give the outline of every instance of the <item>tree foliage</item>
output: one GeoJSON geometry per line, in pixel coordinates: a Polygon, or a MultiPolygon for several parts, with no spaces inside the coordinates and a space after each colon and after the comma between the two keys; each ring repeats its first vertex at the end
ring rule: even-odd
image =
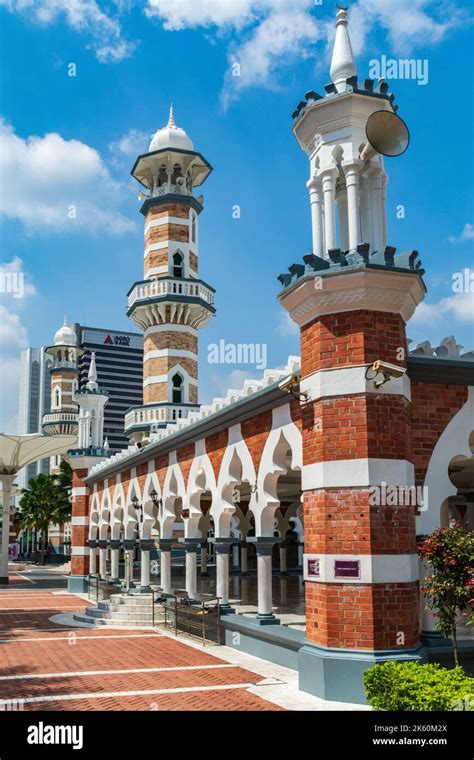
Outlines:
{"type": "Polygon", "coordinates": [[[428,565],[430,573],[425,579],[422,591],[426,596],[428,608],[432,610],[437,619],[436,627],[447,637],[451,637],[453,641],[455,662],[458,665],[457,631],[456,626],[459,612],[467,612],[468,622],[473,620],[472,605],[474,601],[474,533],[463,526],[457,524],[448,528],[440,528],[421,542],[418,548],[419,555],[428,565]]]}

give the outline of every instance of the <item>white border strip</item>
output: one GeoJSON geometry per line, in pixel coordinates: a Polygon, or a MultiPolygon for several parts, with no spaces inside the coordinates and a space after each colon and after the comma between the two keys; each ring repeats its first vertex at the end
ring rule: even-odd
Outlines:
{"type": "Polygon", "coordinates": [[[304,580],[310,582],[348,584],[409,583],[419,581],[419,562],[417,554],[407,555],[366,555],[304,554],[304,580]],[[340,577],[335,577],[335,561],[343,562],[347,561],[352,562],[358,561],[360,565],[360,573],[358,578],[340,577]],[[312,560],[319,563],[319,577],[309,573],[309,566],[312,560]]]}
{"type": "Polygon", "coordinates": [[[414,472],[414,465],[406,460],[365,458],[316,462],[302,467],[302,491],[326,488],[336,488],[367,487],[384,483],[388,485],[405,486],[411,486],[415,485],[414,472]]]}
{"type": "Polygon", "coordinates": [[[39,697],[11,697],[10,699],[0,700],[0,705],[10,705],[13,699],[21,700],[22,703],[30,703],[53,702],[70,701],[86,699],[103,699],[118,698],[134,696],[143,696],[163,694],[173,694],[199,692],[220,691],[234,689],[248,689],[257,685],[256,683],[244,683],[240,684],[223,684],[211,686],[178,687],[166,689],[157,689],[139,690],[115,692],[100,692],[69,694],[62,694],[39,697]]]}
{"type": "Polygon", "coordinates": [[[375,387],[374,372],[370,370],[371,364],[347,368],[343,367],[318,371],[302,379],[300,383],[300,390],[309,394],[310,400],[315,401],[319,399],[337,396],[349,396],[368,393],[380,395],[401,395],[411,402],[411,388],[410,379],[406,374],[398,378],[393,378],[379,388],[375,387]],[[367,374],[373,379],[366,379],[367,374]]]}

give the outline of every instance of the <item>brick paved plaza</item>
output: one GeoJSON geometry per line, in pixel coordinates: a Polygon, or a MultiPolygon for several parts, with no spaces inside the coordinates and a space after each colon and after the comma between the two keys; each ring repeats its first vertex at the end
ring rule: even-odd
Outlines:
{"type": "Polygon", "coordinates": [[[181,641],[177,641],[158,630],[68,627],[52,622],[50,618],[62,612],[70,613],[85,608],[88,604],[82,598],[54,588],[36,589],[28,574],[13,576],[10,588],[0,593],[0,709],[39,710],[158,710],[279,710],[278,706],[249,692],[249,688],[264,680],[261,676],[181,641]]]}

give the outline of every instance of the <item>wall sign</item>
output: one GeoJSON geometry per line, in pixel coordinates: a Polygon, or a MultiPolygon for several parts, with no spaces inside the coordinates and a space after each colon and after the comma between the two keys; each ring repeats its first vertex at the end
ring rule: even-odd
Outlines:
{"type": "Polygon", "coordinates": [[[347,579],[348,578],[360,578],[360,560],[335,560],[334,569],[334,577],[347,579]]]}
{"type": "Polygon", "coordinates": [[[320,577],[320,559],[307,559],[307,578],[316,577],[320,577]]]}

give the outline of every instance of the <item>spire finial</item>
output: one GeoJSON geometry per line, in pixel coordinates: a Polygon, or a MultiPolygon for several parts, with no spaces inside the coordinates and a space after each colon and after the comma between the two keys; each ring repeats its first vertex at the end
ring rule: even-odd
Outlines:
{"type": "Polygon", "coordinates": [[[337,4],[338,11],[336,17],[336,33],[330,71],[331,78],[338,92],[344,91],[345,87],[346,79],[356,75],[356,68],[355,61],[348,30],[348,18],[347,9],[337,4]]]}
{"type": "Polygon", "coordinates": [[[170,107],[169,118],[167,126],[170,127],[175,127],[176,125],[174,118],[174,107],[172,102],[171,101],[170,107]]]}
{"type": "Polygon", "coordinates": [[[67,316],[65,313],[64,318],[63,326],[67,326],[67,316]]]}
{"type": "Polygon", "coordinates": [[[96,360],[95,356],[95,352],[92,352],[88,374],[88,379],[87,386],[88,390],[95,391],[98,389],[97,378],[96,360]]]}

